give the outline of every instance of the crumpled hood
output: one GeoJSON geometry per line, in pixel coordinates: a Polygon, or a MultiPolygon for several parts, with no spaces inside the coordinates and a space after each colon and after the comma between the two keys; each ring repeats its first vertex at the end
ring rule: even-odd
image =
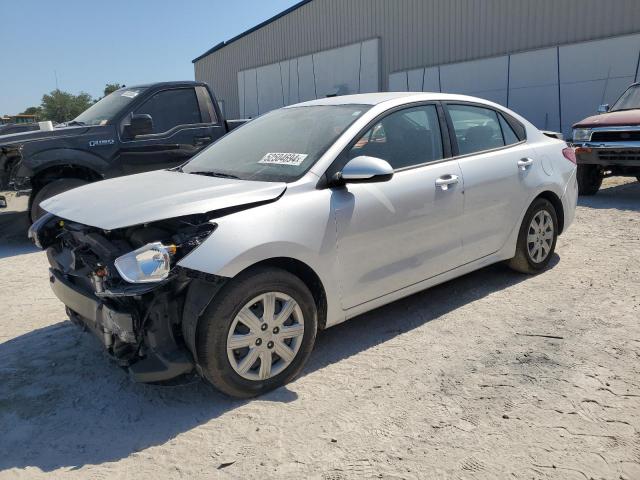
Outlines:
{"type": "Polygon", "coordinates": [[[43,209],[61,218],[107,230],[122,228],[160,220],[201,213],[276,199],[286,190],[286,183],[259,182],[220,178],[170,171],[161,170],[102,181],[83,186],[48,199],[40,205],[43,209]]]}
{"type": "Polygon", "coordinates": [[[4,145],[21,144],[33,141],[47,139],[55,137],[63,137],[71,135],[78,135],[86,132],[91,127],[85,126],[71,126],[69,127],[57,127],[50,131],[37,130],[25,132],[3,135],[0,134],[0,146],[4,145]]]}

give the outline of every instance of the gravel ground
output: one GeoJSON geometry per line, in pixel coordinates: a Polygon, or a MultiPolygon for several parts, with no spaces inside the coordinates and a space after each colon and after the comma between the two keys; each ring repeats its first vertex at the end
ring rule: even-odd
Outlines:
{"type": "Polygon", "coordinates": [[[102,353],[97,341],[65,320],[64,310],[48,288],[45,256],[23,242],[4,240],[0,253],[0,478],[39,478],[47,475],[69,478],[315,478],[319,479],[382,478],[469,478],[640,479],[640,184],[613,178],[596,197],[581,199],[574,226],[560,238],[551,269],[535,278],[516,274],[499,264],[387,306],[321,333],[307,368],[296,382],[253,401],[229,400],[199,381],[171,387],[135,384],[102,353]]]}

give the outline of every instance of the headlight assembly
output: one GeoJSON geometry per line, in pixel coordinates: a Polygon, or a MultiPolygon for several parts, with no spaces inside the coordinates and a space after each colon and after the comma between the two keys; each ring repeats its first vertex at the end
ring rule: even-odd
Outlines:
{"type": "Polygon", "coordinates": [[[591,138],[591,129],[585,128],[577,128],[573,130],[573,140],[574,142],[578,141],[589,141],[591,138]]]}
{"type": "Polygon", "coordinates": [[[159,242],[155,242],[145,245],[138,249],[117,258],[114,263],[117,270],[123,279],[130,283],[146,283],[162,281],[167,278],[171,269],[171,258],[176,252],[176,245],[165,245],[159,242]]]}

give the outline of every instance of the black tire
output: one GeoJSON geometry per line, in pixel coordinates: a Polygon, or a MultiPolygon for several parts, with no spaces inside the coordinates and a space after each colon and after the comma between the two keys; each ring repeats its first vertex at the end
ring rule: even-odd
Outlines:
{"type": "Polygon", "coordinates": [[[587,196],[594,195],[599,191],[603,180],[603,176],[601,171],[597,165],[581,164],[577,166],[577,178],[579,195],[587,196]]]}
{"type": "Polygon", "coordinates": [[[515,256],[507,262],[509,267],[519,272],[529,274],[535,274],[540,272],[546,268],[554,253],[558,235],[558,226],[557,213],[552,203],[543,198],[537,198],[529,208],[524,217],[521,225],[518,237],[515,256]],[[553,237],[550,249],[547,255],[542,261],[538,262],[531,256],[527,239],[531,222],[536,215],[543,210],[547,211],[551,217],[553,222],[553,237]]]}
{"type": "Polygon", "coordinates": [[[66,178],[60,179],[47,184],[39,190],[33,199],[30,211],[30,217],[32,222],[35,222],[38,218],[44,214],[44,210],[39,206],[43,201],[54,196],[64,192],[87,184],[88,182],[80,179],[72,178],[66,178]]]}
{"type": "Polygon", "coordinates": [[[217,294],[199,321],[196,340],[197,358],[205,379],[222,392],[233,397],[248,398],[263,394],[288,383],[301,371],[313,348],[317,331],[317,310],[312,294],[304,283],[297,277],[287,271],[276,268],[257,268],[241,274],[227,283],[217,294]],[[268,292],[281,292],[293,298],[299,305],[304,318],[304,331],[300,347],[295,357],[283,371],[271,378],[264,380],[248,380],[239,375],[232,366],[227,355],[227,338],[234,319],[243,306],[259,295],[268,292]]]}

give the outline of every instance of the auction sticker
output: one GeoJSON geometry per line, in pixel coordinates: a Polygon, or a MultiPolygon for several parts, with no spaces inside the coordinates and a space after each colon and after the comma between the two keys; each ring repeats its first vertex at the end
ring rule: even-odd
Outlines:
{"type": "Polygon", "coordinates": [[[305,160],[308,155],[307,154],[293,153],[268,153],[257,163],[266,164],[289,165],[294,166],[298,166],[305,160]]]}
{"type": "Polygon", "coordinates": [[[129,98],[135,98],[138,94],[138,92],[136,91],[127,90],[121,94],[121,96],[129,98]]]}

